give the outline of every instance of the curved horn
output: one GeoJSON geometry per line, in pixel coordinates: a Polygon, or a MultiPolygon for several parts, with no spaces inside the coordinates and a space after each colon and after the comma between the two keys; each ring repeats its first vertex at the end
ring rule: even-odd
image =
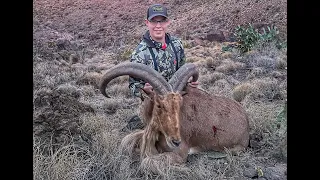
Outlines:
{"type": "Polygon", "coordinates": [[[109,82],[113,79],[120,76],[127,75],[137,78],[149,83],[153,88],[156,92],[162,95],[170,91],[172,91],[172,89],[169,83],[165,80],[163,76],[155,70],[144,64],[138,63],[129,62],[125,62],[114,66],[108,70],[107,71],[102,77],[99,84],[100,91],[104,96],[109,97],[106,93],[105,90],[109,82]]]}
{"type": "Polygon", "coordinates": [[[182,91],[186,84],[189,78],[192,77],[192,82],[198,81],[199,73],[197,70],[195,65],[191,63],[187,63],[180,67],[175,73],[169,81],[169,83],[172,87],[174,91],[182,91]]]}

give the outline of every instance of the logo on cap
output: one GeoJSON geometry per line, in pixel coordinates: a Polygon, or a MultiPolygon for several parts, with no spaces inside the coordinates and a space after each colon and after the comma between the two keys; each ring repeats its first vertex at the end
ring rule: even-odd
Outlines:
{"type": "Polygon", "coordinates": [[[167,18],[168,14],[167,16],[167,8],[159,4],[154,4],[156,5],[153,5],[148,8],[147,15],[147,19],[149,20],[156,16],[163,16],[167,18]]]}
{"type": "Polygon", "coordinates": [[[163,12],[163,7],[159,6],[154,6],[153,8],[152,6],[153,12],[163,12]]]}

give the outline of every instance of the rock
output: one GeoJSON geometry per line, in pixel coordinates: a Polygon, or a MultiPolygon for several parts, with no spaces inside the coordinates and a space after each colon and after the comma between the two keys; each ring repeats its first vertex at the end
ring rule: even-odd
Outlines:
{"type": "Polygon", "coordinates": [[[243,171],[243,174],[245,177],[252,178],[258,177],[258,173],[257,173],[256,169],[252,168],[254,167],[250,167],[246,169],[243,171]]]}
{"type": "Polygon", "coordinates": [[[65,50],[69,48],[71,44],[72,43],[68,40],[64,38],[59,38],[59,40],[58,38],[56,42],[57,48],[58,51],[63,50],[65,50]]]}
{"type": "Polygon", "coordinates": [[[223,34],[221,33],[217,34],[219,33],[214,33],[210,34],[207,34],[205,38],[207,40],[211,42],[215,41],[219,42],[223,42],[226,41],[226,40],[223,34]]]}
{"type": "Polygon", "coordinates": [[[79,55],[75,54],[71,54],[69,57],[69,63],[72,64],[78,63],[80,59],[79,55]]]}
{"type": "Polygon", "coordinates": [[[258,149],[259,147],[259,142],[255,140],[250,140],[250,147],[253,149],[258,149]]]}
{"type": "Polygon", "coordinates": [[[253,149],[259,149],[260,147],[260,140],[261,142],[263,138],[261,134],[257,133],[252,133],[254,134],[250,134],[250,140],[249,147],[251,147],[253,149]]]}
{"type": "Polygon", "coordinates": [[[287,176],[285,175],[286,169],[286,167],[287,166],[279,164],[281,165],[278,165],[274,167],[269,167],[265,169],[264,176],[262,177],[264,177],[268,180],[283,180],[287,179],[287,176]]]}
{"type": "Polygon", "coordinates": [[[131,131],[137,129],[143,129],[144,125],[142,121],[139,116],[135,115],[133,116],[129,119],[128,124],[120,131],[129,131],[127,130],[131,131]]]}

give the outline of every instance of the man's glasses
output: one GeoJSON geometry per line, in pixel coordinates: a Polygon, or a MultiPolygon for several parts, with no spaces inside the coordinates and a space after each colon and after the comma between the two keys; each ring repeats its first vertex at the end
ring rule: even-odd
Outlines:
{"type": "Polygon", "coordinates": [[[150,23],[155,26],[156,25],[159,23],[161,24],[159,25],[163,25],[167,23],[169,21],[167,19],[159,20],[154,20],[153,19],[149,20],[150,23]]]}

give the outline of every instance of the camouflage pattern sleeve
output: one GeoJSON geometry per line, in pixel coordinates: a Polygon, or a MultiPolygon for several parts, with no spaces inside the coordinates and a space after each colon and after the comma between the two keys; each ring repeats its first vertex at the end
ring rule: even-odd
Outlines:
{"type": "Polygon", "coordinates": [[[184,48],[181,40],[179,39],[178,41],[180,45],[180,49],[181,48],[179,52],[180,54],[179,65],[178,69],[185,64],[186,60],[185,53],[184,52],[184,48]]]}
{"type": "MultiPolygon", "coordinates": [[[[145,82],[140,79],[129,76],[129,88],[130,90],[134,96],[142,98],[142,93],[141,95],[140,89],[144,87],[145,83],[145,82]]],[[[133,51],[131,57],[130,62],[141,63],[145,62],[144,61],[142,57],[142,53],[141,53],[144,49],[143,45],[139,44],[137,48],[133,51]]]]}

